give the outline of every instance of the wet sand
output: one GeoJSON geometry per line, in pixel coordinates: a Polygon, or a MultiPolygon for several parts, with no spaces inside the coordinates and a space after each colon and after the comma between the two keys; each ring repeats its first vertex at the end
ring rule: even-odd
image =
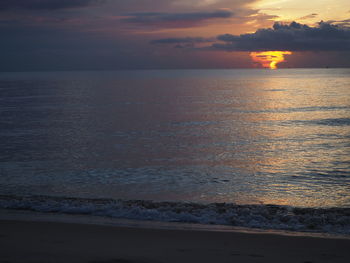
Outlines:
{"type": "Polygon", "coordinates": [[[68,223],[38,222],[7,220],[0,220],[0,263],[48,263],[52,262],[117,263],[206,262],[277,262],[292,263],[350,262],[350,239],[306,236],[293,236],[264,233],[252,233],[220,231],[188,230],[150,229],[68,223]]]}

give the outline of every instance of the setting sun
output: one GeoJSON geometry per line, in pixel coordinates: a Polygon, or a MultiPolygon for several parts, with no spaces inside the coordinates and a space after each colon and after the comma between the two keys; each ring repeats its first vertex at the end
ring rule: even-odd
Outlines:
{"type": "Polygon", "coordinates": [[[263,52],[251,52],[250,55],[253,61],[258,63],[262,65],[262,67],[266,68],[275,69],[277,68],[277,64],[285,61],[284,55],[290,55],[293,53],[289,51],[265,51],[263,52]]]}

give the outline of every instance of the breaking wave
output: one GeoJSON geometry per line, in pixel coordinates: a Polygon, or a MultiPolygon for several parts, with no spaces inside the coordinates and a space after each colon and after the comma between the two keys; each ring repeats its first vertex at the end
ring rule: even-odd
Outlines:
{"type": "Polygon", "coordinates": [[[332,233],[350,235],[350,208],[303,208],[286,206],[268,205],[240,205],[229,203],[217,203],[205,204],[181,202],[160,202],[141,200],[86,199],[82,198],[53,197],[47,196],[18,196],[0,195],[0,208],[7,209],[16,209],[43,212],[71,214],[82,214],[115,218],[172,222],[180,222],[236,226],[241,227],[298,231],[332,233]]]}

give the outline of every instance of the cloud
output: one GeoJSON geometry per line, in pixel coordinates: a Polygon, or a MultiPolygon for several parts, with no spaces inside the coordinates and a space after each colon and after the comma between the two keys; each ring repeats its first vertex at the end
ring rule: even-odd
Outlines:
{"type": "Polygon", "coordinates": [[[205,11],[191,12],[177,13],[155,12],[148,12],[132,13],[127,15],[127,17],[121,20],[125,22],[146,25],[150,25],[164,23],[168,26],[173,23],[175,27],[177,23],[195,23],[200,22],[205,20],[221,18],[229,18],[234,15],[232,11],[228,10],[217,10],[213,11],[205,11]]]}
{"type": "Polygon", "coordinates": [[[17,9],[26,10],[53,10],[64,9],[84,7],[89,6],[95,4],[102,3],[106,0],[0,0],[0,11],[7,10],[17,9]]]}
{"type": "Polygon", "coordinates": [[[200,44],[214,42],[217,40],[214,38],[192,37],[184,37],[182,38],[166,38],[158,39],[150,41],[151,44],[164,45],[174,45],[175,48],[194,48],[196,44],[200,44]]]}
{"type": "Polygon", "coordinates": [[[211,38],[195,37],[184,37],[182,38],[166,38],[158,39],[150,41],[151,44],[176,44],[193,43],[191,44],[198,43],[204,43],[213,42],[216,40],[211,38]]]}
{"type": "Polygon", "coordinates": [[[300,19],[297,20],[303,20],[315,18],[315,17],[319,15],[317,13],[313,13],[308,15],[298,18],[300,19]]]}
{"type": "Polygon", "coordinates": [[[216,38],[222,42],[211,45],[211,49],[217,50],[236,51],[267,51],[271,50],[288,51],[350,51],[350,31],[348,28],[330,24],[331,23],[320,22],[317,27],[312,27],[299,23],[293,22],[288,25],[287,24],[275,23],[272,28],[258,30],[254,33],[249,34],[233,35],[230,34],[220,35],[216,38]]]}
{"type": "Polygon", "coordinates": [[[346,27],[350,27],[350,19],[346,19],[344,20],[330,20],[326,22],[328,23],[335,24],[339,26],[346,27]]]}

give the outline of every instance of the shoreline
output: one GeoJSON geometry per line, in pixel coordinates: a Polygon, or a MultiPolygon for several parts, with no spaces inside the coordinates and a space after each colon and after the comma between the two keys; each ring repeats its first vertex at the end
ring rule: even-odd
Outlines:
{"type": "Polygon", "coordinates": [[[82,214],[69,214],[59,213],[30,211],[26,210],[4,209],[0,209],[0,221],[38,222],[51,223],[59,223],[85,225],[91,225],[113,227],[142,229],[165,230],[192,231],[224,232],[271,235],[286,236],[295,236],[321,238],[334,239],[346,239],[350,240],[350,235],[312,231],[299,231],[275,229],[253,228],[225,225],[178,222],[155,221],[151,220],[128,219],[122,218],[116,218],[101,216],[82,214]]]}
{"type": "Polygon", "coordinates": [[[312,233],[326,233],[332,235],[341,235],[350,236],[350,208],[344,207],[316,208],[318,207],[292,207],[288,206],[263,204],[255,205],[239,205],[232,203],[212,203],[206,204],[186,202],[170,202],[162,201],[158,202],[149,200],[93,199],[46,196],[6,196],[0,196],[0,209],[18,210],[36,213],[44,213],[48,216],[51,212],[56,215],[71,215],[90,216],[96,218],[110,218],[114,221],[123,218],[122,220],[133,220],[136,222],[159,222],[158,225],[167,223],[171,224],[181,222],[191,224],[203,224],[207,226],[225,226],[229,228],[264,229],[272,229],[278,231],[312,233]]]}
{"type": "MultiPolygon", "coordinates": [[[[133,226],[120,226],[108,224],[98,224],[92,221],[85,223],[79,222],[79,218],[75,222],[51,221],[44,217],[37,221],[29,217],[22,218],[25,213],[19,213],[15,219],[6,218],[3,209],[0,213],[0,245],[2,252],[0,256],[0,262],[13,263],[61,262],[84,263],[122,263],[199,262],[287,262],[313,263],[326,262],[350,262],[350,239],[332,236],[323,236],[306,233],[289,233],[262,231],[244,231],[244,229],[221,230],[211,231],[207,229],[173,229],[133,226]]],[[[153,222],[156,227],[158,222],[153,222]]]]}

